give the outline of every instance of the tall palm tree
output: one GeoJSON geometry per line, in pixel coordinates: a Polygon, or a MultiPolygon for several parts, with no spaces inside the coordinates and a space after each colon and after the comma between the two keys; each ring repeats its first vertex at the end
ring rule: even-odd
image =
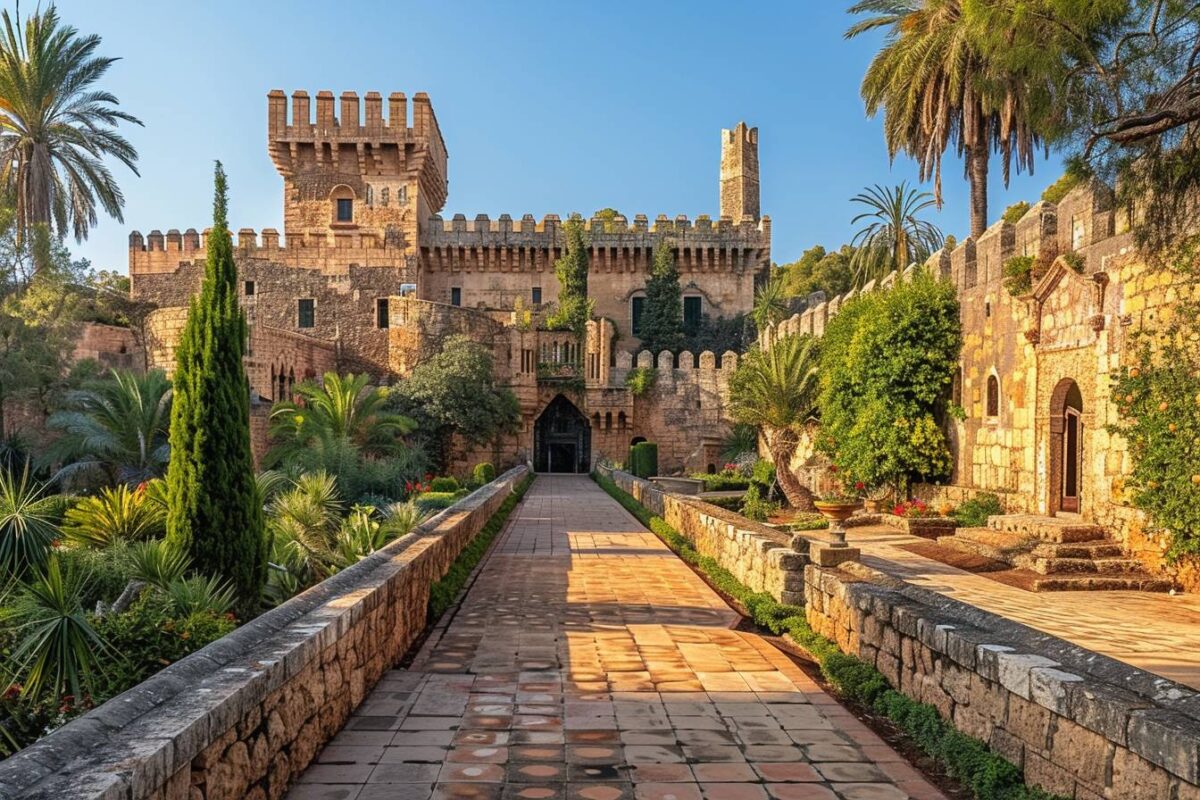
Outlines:
{"type": "Polygon", "coordinates": [[[980,236],[987,227],[987,184],[991,150],[1001,152],[1005,181],[1007,185],[1012,163],[1032,171],[1036,150],[1046,145],[1034,120],[1041,117],[1035,109],[1049,95],[1046,85],[1031,72],[1019,71],[988,58],[977,40],[975,28],[964,17],[963,0],[863,0],[850,8],[850,13],[872,15],[852,26],[846,34],[847,39],[881,28],[887,29],[884,46],[874,57],[860,87],[870,117],[883,110],[885,139],[891,157],[904,150],[918,162],[921,180],[934,179],[936,201],[940,207],[942,157],[951,146],[964,159],[971,194],[971,236],[980,236]]]}
{"type": "Polygon", "coordinates": [[[790,335],[777,340],[768,349],[751,351],[740,362],[729,382],[730,410],[736,421],[762,428],[776,469],[778,483],[790,505],[803,510],[811,509],[811,493],[799,481],[789,467],[799,441],[797,429],[813,411],[817,388],[818,340],[807,335],[790,335]]]}
{"type": "Polygon", "coordinates": [[[297,401],[284,401],[276,404],[271,413],[270,434],[277,444],[268,456],[268,462],[274,464],[321,452],[332,452],[339,447],[351,445],[367,456],[394,456],[406,449],[401,437],[415,430],[416,424],[411,418],[383,410],[389,394],[385,388],[368,386],[368,376],[364,374],[343,376],[328,371],[320,383],[306,382],[295,387],[297,401]]]}
{"type": "Polygon", "coordinates": [[[944,238],[940,230],[929,222],[919,218],[919,214],[936,203],[930,193],[914,191],[903,182],[894,188],[876,185],[853,197],[852,202],[865,205],[868,209],[853,218],[852,226],[866,221],[867,225],[855,234],[852,244],[856,249],[851,259],[855,286],[859,287],[894,270],[901,270],[914,263],[922,263],[943,244],[944,238]]]}
{"type": "Polygon", "coordinates": [[[137,151],[117,130],[119,123],[143,124],[135,117],[119,109],[116,96],[95,87],[117,59],[95,55],[102,39],[95,35],[81,35],[74,27],[62,24],[53,5],[22,20],[3,11],[0,38],[0,184],[12,194],[20,237],[37,225],[51,227],[62,237],[69,231],[80,241],[97,222],[97,205],[118,221],[122,221],[123,194],[103,158],[112,156],[136,174],[137,151]]]}
{"type": "Polygon", "coordinates": [[[124,370],[113,370],[109,375],[67,395],[64,409],[51,415],[47,427],[62,434],[45,450],[41,460],[45,464],[62,464],[57,477],[67,483],[99,479],[103,483],[133,486],[164,475],[169,459],[168,437],[170,421],[171,383],[162,370],[152,370],[144,375],[124,370]]]}

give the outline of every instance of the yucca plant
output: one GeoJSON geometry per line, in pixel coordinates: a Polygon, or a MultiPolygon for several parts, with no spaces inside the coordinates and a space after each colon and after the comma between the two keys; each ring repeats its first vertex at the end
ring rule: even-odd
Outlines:
{"type": "Polygon", "coordinates": [[[333,551],[343,515],[344,505],[338,492],[335,479],[327,473],[321,471],[302,475],[294,480],[292,488],[280,493],[268,507],[268,533],[277,547],[291,549],[303,557],[309,570],[320,579],[328,575],[330,563],[334,560],[333,551]]]}
{"type": "Polygon", "coordinates": [[[93,682],[100,672],[107,646],[92,627],[80,602],[87,578],[75,572],[64,573],[56,557],[50,556],[42,569],[35,570],[29,579],[19,585],[8,604],[0,608],[0,622],[14,631],[16,642],[11,657],[5,667],[7,681],[20,685],[22,696],[39,696],[48,690],[57,698],[68,693],[79,699],[90,695],[93,682]]]}
{"type": "Polygon", "coordinates": [[[144,582],[165,593],[171,585],[183,579],[190,566],[190,559],[186,553],[166,540],[139,542],[129,549],[132,563],[131,577],[144,582]]]}
{"type": "Polygon", "coordinates": [[[76,545],[103,548],[119,541],[143,541],[165,534],[165,508],[147,497],[144,489],[131,490],[123,485],[101,490],[99,496],[80,498],[66,513],[62,527],[65,538],[76,545]]]}
{"type": "Polygon", "coordinates": [[[230,612],[235,603],[235,590],[232,585],[212,577],[193,576],[175,580],[166,587],[165,593],[173,617],[179,618],[205,612],[220,616],[230,612]]]}
{"type": "Polygon", "coordinates": [[[28,569],[41,567],[50,553],[52,544],[61,535],[57,522],[64,504],[64,498],[46,492],[46,486],[32,479],[28,462],[20,475],[0,470],[0,574],[24,574],[28,569]]]}
{"type": "Polygon", "coordinates": [[[392,541],[410,533],[428,515],[412,501],[395,503],[385,508],[382,513],[369,506],[355,506],[340,527],[333,549],[333,558],[330,567],[334,570],[344,568],[381,549],[392,541]]]}

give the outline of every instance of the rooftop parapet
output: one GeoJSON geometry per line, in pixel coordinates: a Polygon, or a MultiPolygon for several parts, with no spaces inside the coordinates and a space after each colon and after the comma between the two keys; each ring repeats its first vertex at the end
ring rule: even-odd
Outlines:
{"type": "Polygon", "coordinates": [[[368,92],[361,102],[357,93],[351,91],[343,92],[337,100],[337,113],[335,113],[335,96],[330,90],[319,91],[316,96],[315,117],[309,93],[303,90],[293,92],[289,109],[287,94],[277,89],[268,93],[268,138],[273,141],[315,142],[320,141],[406,141],[414,139],[435,139],[442,143],[441,133],[428,95],[421,91],[412,97],[412,117],[410,125],[408,99],[404,93],[394,92],[388,95],[386,116],[382,95],[377,92],[368,92]]]}
{"type": "MultiPolygon", "coordinates": [[[[590,238],[630,236],[647,236],[680,238],[769,240],[771,222],[769,216],[758,219],[747,216],[740,220],[724,217],[714,220],[704,214],[691,221],[686,215],[678,215],[673,219],[661,213],[651,225],[646,215],[638,214],[631,225],[626,217],[620,214],[612,218],[594,217],[582,221],[590,238]]],[[[441,234],[473,233],[481,235],[475,244],[502,244],[509,234],[556,234],[564,225],[562,218],[554,214],[547,215],[539,222],[530,214],[523,215],[517,224],[510,215],[504,214],[494,221],[485,214],[478,214],[470,220],[463,214],[457,214],[449,220],[436,215],[431,218],[424,234],[433,242],[443,243],[441,234]]]]}
{"type": "MultiPolygon", "coordinates": [[[[266,228],[259,231],[243,227],[234,235],[235,251],[244,256],[276,260],[282,263],[298,262],[315,257],[335,257],[348,263],[371,254],[376,260],[403,259],[405,249],[386,243],[383,235],[367,231],[336,232],[328,234],[293,234],[284,239],[276,229],[266,228]]],[[[173,228],[165,234],[156,229],[145,235],[135,230],[129,234],[129,273],[173,272],[182,263],[204,258],[210,228],[198,233],[193,227],[182,233],[173,228]]]]}

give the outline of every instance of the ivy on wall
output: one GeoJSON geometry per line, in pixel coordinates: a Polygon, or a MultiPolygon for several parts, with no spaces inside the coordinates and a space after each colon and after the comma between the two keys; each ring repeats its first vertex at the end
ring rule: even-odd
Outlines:
{"type": "Polygon", "coordinates": [[[1177,308],[1171,322],[1158,331],[1139,334],[1130,349],[1132,358],[1115,379],[1112,398],[1118,409],[1120,421],[1108,428],[1127,439],[1133,467],[1124,479],[1125,500],[1147,513],[1154,526],[1169,538],[1168,558],[1200,554],[1200,326],[1200,306],[1188,303],[1177,308]]]}

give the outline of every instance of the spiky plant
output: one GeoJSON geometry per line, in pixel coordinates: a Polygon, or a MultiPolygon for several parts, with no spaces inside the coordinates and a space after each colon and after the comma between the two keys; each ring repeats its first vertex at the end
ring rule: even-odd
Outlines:
{"type": "Polygon", "coordinates": [[[132,567],[130,576],[164,592],[174,583],[184,578],[191,564],[187,554],[166,540],[139,542],[129,549],[132,567]]]}
{"type": "Polygon", "coordinates": [[[788,317],[788,308],[785,277],[774,270],[769,279],[757,288],[751,315],[755,325],[760,333],[770,326],[780,322],[788,317]]]}
{"type": "Polygon", "coordinates": [[[920,218],[920,214],[936,204],[930,193],[913,190],[905,181],[894,187],[876,185],[865,190],[852,198],[852,202],[866,206],[866,210],[854,217],[852,225],[866,224],[854,236],[852,246],[856,248],[851,258],[855,286],[860,287],[895,270],[902,270],[913,264],[921,264],[944,243],[944,238],[940,230],[931,223],[920,218]]]}
{"type": "Polygon", "coordinates": [[[47,493],[45,485],[33,480],[27,463],[20,474],[0,470],[0,575],[21,575],[31,568],[40,568],[46,561],[53,543],[60,535],[58,520],[64,504],[63,497],[47,493]]]}
{"type": "Polygon", "coordinates": [[[98,495],[79,499],[66,512],[62,527],[65,538],[76,545],[103,548],[119,541],[137,542],[153,538],[165,532],[166,509],[147,497],[145,490],[131,490],[123,485],[101,490],[98,495]]]}

